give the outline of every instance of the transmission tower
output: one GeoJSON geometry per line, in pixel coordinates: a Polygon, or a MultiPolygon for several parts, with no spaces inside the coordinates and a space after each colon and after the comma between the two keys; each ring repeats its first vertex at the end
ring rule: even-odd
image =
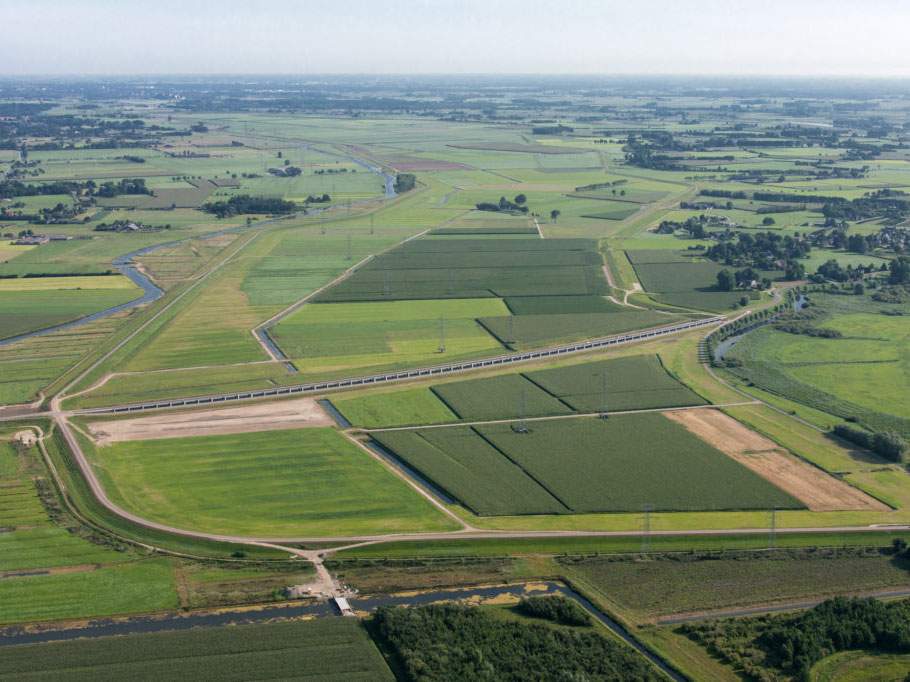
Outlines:
{"type": "Polygon", "coordinates": [[[321,234],[324,235],[326,234],[325,219],[324,213],[321,212],[321,234]]]}
{"type": "Polygon", "coordinates": [[[644,513],[641,518],[643,531],[642,536],[641,553],[643,554],[651,552],[651,503],[644,503],[644,513]]]}
{"type": "Polygon", "coordinates": [[[454,295],[454,290],[452,278],[452,271],[450,267],[447,272],[447,295],[454,295]]]}
{"type": "Polygon", "coordinates": [[[346,260],[350,260],[352,259],[351,236],[349,233],[347,236],[347,243],[346,260]]]}
{"type": "Polygon", "coordinates": [[[402,244],[402,256],[403,260],[408,258],[408,254],[407,247],[408,243],[406,239],[402,244]]]}
{"type": "Polygon", "coordinates": [[[608,419],[607,400],[607,373],[603,372],[601,375],[601,411],[599,415],[601,419],[608,419]]]}
{"type": "Polygon", "coordinates": [[[389,283],[389,277],[388,270],[383,270],[383,281],[382,296],[390,296],[391,294],[389,283]]]}
{"type": "Polygon", "coordinates": [[[444,315],[440,313],[439,324],[439,335],[440,333],[438,352],[443,354],[446,350],[445,337],[444,318],[444,315]]]}
{"type": "Polygon", "coordinates": [[[517,425],[513,425],[513,430],[520,434],[524,434],[529,433],[529,429],[527,425],[526,410],[526,394],[524,389],[522,389],[520,395],[520,403],[519,420],[517,425]]]}
{"type": "Polygon", "coordinates": [[[370,217],[370,234],[373,235],[374,233],[374,220],[375,216],[371,212],[370,217]]]}
{"type": "Polygon", "coordinates": [[[514,316],[510,314],[509,319],[509,330],[507,343],[512,345],[515,341],[514,336],[514,316]]]}
{"type": "Polygon", "coordinates": [[[769,521],[770,519],[769,528],[769,549],[776,549],[776,516],[777,508],[778,507],[774,506],[769,513],[769,521]]]}

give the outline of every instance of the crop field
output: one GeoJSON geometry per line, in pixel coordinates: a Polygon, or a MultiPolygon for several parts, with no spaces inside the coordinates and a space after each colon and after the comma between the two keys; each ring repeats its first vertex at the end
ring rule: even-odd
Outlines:
{"type": "Polygon", "coordinates": [[[538,315],[557,314],[561,315],[574,314],[627,312],[628,308],[613,302],[601,296],[587,295],[585,296],[532,296],[508,298],[504,301],[513,315],[538,315]]]}
{"type": "MultiPolygon", "coordinates": [[[[459,499],[475,490],[464,473],[485,466],[483,475],[495,479],[491,466],[501,470],[503,463],[491,454],[495,452],[519,469],[571,512],[635,512],[648,503],[654,511],[684,511],[783,508],[803,508],[800,502],[658,413],[615,415],[606,421],[592,418],[531,422],[529,433],[519,433],[508,424],[485,424],[466,429],[447,428],[375,433],[375,437],[406,462],[459,499]],[[490,456],[468,462],[478,452],[490,452],[490,456]]],[[[535,505],[521,504],[504,495],[498,502],[498,514],[534,513],[535,505]]],[[[491,499],[475,500],[465,505],[494,509],[491,499]]]]}
{"type": "Polygon", "coordinates": [[[109,495],[119,504],[147,518],[178,526],[222,533],[238,533],[256,536],[326,536],[346,534],[448,529],[450,523],[426,501],[376,461],[331,428],[307,429],[161,440],[122,442],[91,450],[92,461],[109,495]],[[279,519],[274,513],[276,508],[283,509],[279,519]],[[239,507],[235,501],[242,498],[245,504],[239,507]]]}
{"type": "Polygon", "coordinates": [[[595,412],[601,410],[603,395],[603,374],[607,374],[607,403],[609,411],[661,408],[705,404],[705,400],[668,373],[657,355],[636,355],[628,357],[579,364],[555,369],[526,372],[526,376],[549,393],[555,395],[579,412],[595,412]]]}
{"type": "Polygon", "coordinates": [[[640,510],[648,502],[654,510],[679,511],[780,508],[801,508],[803,504],[659,414],[648,413],[613,416],[609,420],[585,419],[533,423],[530,434],[517,433],[507,425],[484,425],[476,427],[478,433],[537,479],[558,499],[575,512],[611,512],[640,510]]]}
{"type": "Polygon", "coordinates": [[[484,420],[513,418],[520,415],[523,408],[528,417],[561,414],[570,414],[572,409],[556,397],[545,391],[521,374],[506,374],[495,377],[434,385],[431,389],[458,417],[469,420],[484,420]]]}
{"type": "Polygon", "coordinates": [[[682,320],[682,318],[646,310],[640,310],[626,307],[617,311],[604,313],[550,314],[528,314],[511,317],[485,317],[478,320],[481,325],[502,343],[518,350],[522,350],[580,339],[589,339],[609,336],[646,328],[668,325],[682,320]]]}
{"type": "Polygon", "coordinates": [[[374,439],[409,465],[478,515],[493,516],[497,515],[566,513],[570,510],[538,483],[534,478],[479,436],[474,429],[467,427],[384,432],[373,434],[374,439]]]}
{"type": "Polygon", "coordinates": [[[716,275],[726,267],[710,261],[686,262],[678,255],[656,250],[626,252],[643,287],[658,301],[682,307],[715,311],[728,311],[744,295],[751,298],[757,298],[757,294],[740,291],[721,291],[716,288],[716,275]]]}
{"type": "Polygon", "coordinates": [[[600,294],[605,292],[605,281],[599,267],[601,261],[590,240],[488,239],[424,239],[406,243],[372,260],[349,278],[321,294],[317,300],[325,302],[364,300],[423,299],[600,294]]]}
{"type": "Polygon", "coordinates": [[[150,679],[227,681],[262,678],[266,669],[270,675],[287,679],[364,682],[392,682],[395,678],[359,620],[355,618],[329,618],[310,621],[230,626],[56,642],[47,644],[0,647],[0,680],[51,679],[82,681],[105,679],[150,679]]]}
{"type": "Polygon", "coordinates": [[[265,238],[270,242],[271,248],[259,258],[244,279],[240,287],[253,305],[288,305],[304,297],[335,278],[369,254],[387,247],[400,240],[401,236],[382,233],[370,235],[361,230],[342,232],[333,228],[323,235],[312,226],[311,231],[288,231],[282,234],[265,238]],[[350,239],[350,259],[348,259],[348,239],[350,239]]]}
{"type": "Polygon", "coordinates": [[[746,553],[728,557],[696,557],[682,561],[665,558],[649,561],[626,561],[600,557],[566,561],[565,567],[612,601],[646,619],[670,614],[698,612],[793,600],[804,600],[860,591],[909,588],[910,584],[906,561],[855,549],[836,552],[829,550],[781,550],[777,555],[746,553]]]}

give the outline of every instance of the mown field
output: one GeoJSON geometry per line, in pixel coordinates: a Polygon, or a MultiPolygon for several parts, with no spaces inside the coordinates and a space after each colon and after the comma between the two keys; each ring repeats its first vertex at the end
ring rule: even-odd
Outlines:
{"type": "Polygon", "coordinates": [[[96,616],[171,608],[177,604],[173,565],[170,560],[139,560],[136,556],[93,543],[51,522],[32,477],[44,472],[34,448],[15,447],[9,439],[14,429],[0,432],[0,572],[0,623],[13,623],[85,616],[96,616]]]}
{"type": "Polygon", "coordinates": [[[0,680],[94,680],[101,679],[239,680],[271,678],[316,680],[391,681],[395,678],[359,620],[351,618],[328,618],[319,620],[195,629],[49,643],[0,647],[0,680]]]}
{"type": "MultiPolygon", "coordinates": [[[[51,327],[129,302],[141,296],[141,291],[132,285],[128,288],[116,287],[109,289],[94,288],[81,290],[77,288],[71,289],[12,290],[0,291],[0,315],[4,321],[0,331],[0,338],[8,338],[34,331],[51,327]]],[[[97,279],[93,277],[85,279],[97,279]]]]}
{"type": "Polygon", "coordinates": [[[308,429],[119,443],[91,449],[92,462],[109,496],[122,506],[147,518],[179,527],[263,537],[312,537],[417,530],[447,530],[452,524],[441,513],[378,462],[331,428],[308,429]]]}
{"type": "Polygon", "coordinates": [[[391,301],[363,303],[316,304],[303,306],[269,330],[269,335],[302,372],[314,372],[329,368],[349,371],[385,363],[435,363],[478,354],[497,354],[503,347],[474,320],[483,315],[508,313],[500,298],[433,301],[391,301]],[[444,339],[445,351],[439,353],[440,343],[444,339]]]}
{"type": "Polygon", "coordinates": [[[421,473],[479,513],[552,513],[536,488],[528,488],[526,476],[572,513],[638,511],[648,504],[656,511],[683,511],[779,508],[803,508],[801,503],[658,413],[615,415],[607,420],[590,418],[530,422],[528,434],[515,431],[514,424],[488,424],[465,428],[446,428],[372,433],[373,437],[421,473]],[[509,479],[521,482],[525,493],[504,494],[497,488],[505,477],[504,467],[515,472],[509,479]],[[498,482],[492,490],[480,490],[478,482],[485,477],[498,482]],[[477,460],[478,451],[490,454],[477,460]]]}

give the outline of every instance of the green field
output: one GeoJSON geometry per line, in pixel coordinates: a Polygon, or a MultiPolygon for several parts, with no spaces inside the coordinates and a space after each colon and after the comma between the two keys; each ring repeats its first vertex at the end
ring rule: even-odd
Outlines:
{"type": "Polygon", "coordinates": [[[218,681],[274,678],[314,680],[391,681],[395,678],[358,619],[328,618],[309,622],[297,621],[257,625],[229,626],[67,641],[35,645],[7,646],[0,648],[0,680],[66,680],[129,679],[206,680],[218,681]]]}
{"type": "Polygon", "coordinates": [[[851,416],[874,430],[896,430],[907,436],[910,432],[910,399],[905,388],[910,380],[910,362],[908,326],[904,316],[889,316],[880,314],[882,310],[900,312],[909,306],[875,302],[866,296],[856,297],[813,293],[809,296],[823,314],[815,326],[837,329],[843,335],[839,338],[821,338],[785,333],[769,326],[751,332],[730,350],[729,357],[741,360],[744,366],[730,370],[738,377],[749,380],[762,389],[846,419],[851,416]]]}
{"type": "Polygon", "coordinates": [[[836,594],[889,589],[897,590],[910,587],[907,561],[883,555],[878,550],[846,549],[835,550],[785,550],[763,553],[733,553],[727,557],[704,554],[686,557],[658,556],[655,560],[636,561],[615,557],[566,558],[562,563],[572,576],[576,576],[624,609],[645,620],[660,616],[804,600],[836,594]]]}
{"type": "Polygon", "coordinates": [[[175,608],[177,604],[177,594],[173,579],[173,562],[165,559],[154,559],[95,569],[91,567],[73,572],[15,578],[0,579],[0,622],[11,623],[82,617],[91,617],[175,608]]]}
{"type": "Polygon", "coordinates": [[[910,654],[893,654],[859,651],[848,651],[835,654],[818,662],[812,667],[809,679],[813,682],[859,682],[869,680],[893,680],[904,679],[910,672],[910,654]]]}
{"type": "Polygon", "coordinates": [[[593,362],[584,362],[551,369],[506,374],[485,378],[442,383],[426,388],[338,398],[332,401],[351,423],[366,428],[375,428],[453,422],[461,419],[475,421],[502,419],[518,419],[522,413],[522,394],[524,394],[524,413],[526,417],[600,412],[603,402],[602,373],[607,372],[607,406],[609,411],[648,409],[705,404],[705,400],[668,373],[657,355],[635,355],[593,362]]]}
{"type": "Polygon", "coordinates": [[[591,240],[577,239],[427,239],[411,241],[373,259],[354,274],[316,297],[321,302],[497,297],[600,294],[605,292],[605,282],[599,267],[600,259],[591,240]]]}
{"type": "Polygon", "coordinates": [[[643,288],[651,294],[655,300],[676,306],[720,312],[727,311],[744,296],[755,299],[758,295],[747,291],[721,291],[717,289],[717,274],[726,266],[709,261],[695,261],[683,255],[687,252],[669,252],[660,250],[626,251],[626,253],[643,288]]]}
{"type": "Polygon", "coordinates": [[[508,313],[500,298],[434,301],[390,301],[367,303],[316,304],[303,306],[269,330],[269,335],[303,373],[333,370],[354,371],[358,368],[384,364],[409,365],[416,363],[433,364],[460,357],[498,353],[503,347],[476,322],[475,318],[485,315],[508,313]],[[440,352],[441,333],[444,337],[445,353],[440,352]]]}
{"type": "Polygon", "coordinates": [[[607,374],[607,406],[609,411],[645,409],[705,404],[705,400],[670,375],[657,355],[635,355],[627,357],[578,364],[554,369],[533,371],[526,374],[528,378],[551,394],[556,395],[579,412],[595,412],[602,410],[603,388],[603,373],[607,374]]]}
{"type": "Polygon", "coordinates": [[[356,397],[341,397],[332,399],[332,403],[350,423],[367,428],[387,426],[391,424],[400,425],[410,425],[454,422],[459,418],[428,388],[416,388],[392,393],[382,393],[356,397]]]}
{"type": "MultiPolygon", "coordinates": [[[[124,288],[116,287],[111,289],[92,288],[83,290],[73,289],[28,291],[18,290],[0,291],[0,312],[3,322],[0,338],[7,338],[57,325],[89,315],[139,298],[142,292],[136,287],[124,288]]],[[[86,279],[107,279],[91,277],[86,279]]]]}
{"type": "Polygon", "coordinates": [[[448,529],[452,523],[388,470],[331,428],[310,429],[118,443],[92,450],[91,459],[107,492],[118,504],[145,517],[183,528],[266,537],[312,537],[366,533],[448,529]],[[236,505],[236,499],[244,499],[244,505],[236,505]],[[282,515],[274,516],[279,507],[282,515]]]}
{"type": "Polygon", "coordinates": [[[478,515],[565,513],[570,511],[541,486],[525,471],[505,457],[468,427],[381,432],[371,435],[381,445],[432,481],[478,515]]]}
{"type": "Polygon", "coordinates": [[[526,475],[569,510],[576,513],[638,511],[648,504],[656,511],[682,511],[781,508],[799,509],[804,505],[663,416],[652,413],[614,416],[607,421],[589,418],[530,422],[530,433],[518,433],[510,424],[486,424],[467,429],[434,429],[373,433],[374,437],[417,470],[457,497],[466,487],[474,497],[471,507],[499,508],[500,513],[530,513],[534,506],[501,493],[481,491],[460,475],[468,469],[471,476],[498,477],[494,469],[501,469],[506,461],[517,466],[524,475],[511,477],[524,481],[526,475]],[[491,456],[476,460],[476,451],[489,451],[491,456]]]}
{"type": "Polygon", "coordinates": [[[485,420],[514,418],[521,415],[523,408],[525,416],[531,417],[558,414],[570,414],[573,410],[557,398],[543,390],[520,374],[506,374],[489,378],[442,384],[431,387],[434,394],[460,418],[468,420],[485,420]]]}

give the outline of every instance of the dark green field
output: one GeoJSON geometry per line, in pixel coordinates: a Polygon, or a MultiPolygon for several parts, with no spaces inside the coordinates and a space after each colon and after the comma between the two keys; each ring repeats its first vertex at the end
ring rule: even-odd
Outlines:
{"type": "Polygon", "coordinates": [[[372,437],[478,515],[565,513],[570,511],[521,469],[481,438],[469,427],[396,431],[376,433],[372,437]]]}
{"type": "Polygon", "coordinates": [[[49,643],[0,647],[0,680],[94,681],[102,679],[113,680],[212,680],[218,682],[255,679],[355,680],[370,681],[396,679],[357,618],[332,618],[305,622],[300,621],[259,625],[232,626],[49,643]]]}
{"type": "Polygon", "coordinates": [[[626,308],[622,311],[605,313],[583,313],[567,314],[517,315],[513,317],[502,316],[477,318],[480,324],[502,343],[520,350],[583,339],[598,338],[678,322],[681,318],[650,311],[626,308]]]}
{"type": "Polygon", "coordinates": [[[573,410],[554,396],[549,394],[520,374],[507,374],[494,377],[442,384],[432,387],[433,392],[460,418],[470,420],[482,420],[514,418],[521,415],[522,399],[524,402],[525,416],[540,416],[558,414],[570,414],[573,410]]]}
{"type": "Polygon", "coordinates": [[[656,511],[688,511],[758,509],[774,507],[792,509],[803,508],[803,504],[690,433],[685,428],[657,413],[613,416],[607,421],[592,418],[529,422],[530,433],[518,433],[512,424],[485,424],[466,429],[447,428],[378,433],[374,437],[417,470],[472,508],[500,514],[547,513],[539,494],[514,497],[502,485],[477,487],[474,481],[485,478],[499,482],[504,479],[505,469],[512,470],[527,490],[526,475],[567,509],[575,513],[640,511],[646,503],[656,511]],[[504,461],[518,466],[514,469],[505,466],[504,461]]]}
{"type": "Polygon", "coordinates": [[[682,252],[664,251],[626,251],[627,255],[635,270],[637,276],[645,290],[650,293],[655,300],[677,306],[702,310],[727,311],[744,296],[757,298],[757,294],[741,291],[721,291],[716,288],[717,274],[727,266],[708,261],[693,261],[682,252]]]}
{"type": "Polygon", "coordinates": [[[559,397],[576,410],[582,412],[594,412],[601,409],[603,394],[602,374],[607,373],[607,406],[609,411],[675,407],[704,404],[705,400],[667,373],[658,355],[637,355],[632,356],[526,373],[528,378],[548,392],[559,397]]]}
{"type": "Polygon", "coordinates": [[[595,242],[583,239],[426,239],[409,242],[375,258],[358,270],[354,275],[321,294],[316,300],[320,302],[446,298],[464,298],[561,295],[584,295],[605,293],[606,287],[595,242]]]}
{"type": "Polygon", "coordinates": [[[509,298],[504,301],[513,315],[577,314],[586,313],[614,313],[628,311],[628,308],[613,302],[601,296],[590,295],[584,296],[570,296],[532,296],[509,298]]]}

